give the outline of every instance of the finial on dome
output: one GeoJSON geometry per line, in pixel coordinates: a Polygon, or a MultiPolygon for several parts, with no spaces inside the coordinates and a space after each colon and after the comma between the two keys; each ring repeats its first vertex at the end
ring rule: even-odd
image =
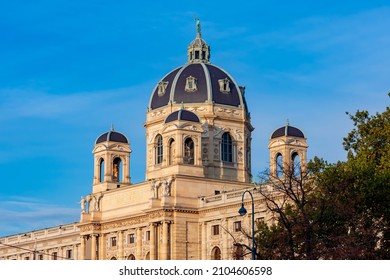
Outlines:
{"type": "Polygon", "coordinates": [[[289,135],[288,134],[289,121],[287,117],[286,121],[285,130],[285,136],[289,135]]]}
{"type": "Polygon", "coordinates": [[[206,42],[201,38],[201,27],[199,18],[195,17],[194,18],[196,25],[196,31],[197,29],[196,37],[190,44],[187,48],[187,51],[188,63],[209,63],[210,53],[210,49],[206,42]]]}
{"type": "Polygon", "coordinates": [[[111,124],[111,130],[110,128],[111,131],[115,131],[114,126],[114,124],[111,124]]]}

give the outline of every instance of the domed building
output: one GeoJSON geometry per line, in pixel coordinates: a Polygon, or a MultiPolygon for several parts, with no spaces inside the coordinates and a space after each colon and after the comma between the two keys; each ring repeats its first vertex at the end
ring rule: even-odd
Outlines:
{"type": "MultiPolygon", "coordinates": [[[[270,220],[262,195],[253,188],[251,165],[251,135],[253,128],[245,96],[245,87],[239,85],[228,72],[210,62],[210,47],[201,36],[200,25],[198,21],[196,37],[187,48],[187,62],[164,75],[156,84],[151,93],[144,125],[146,132],[146,169],[144,182],[132,184],[130,174],[130,141],[125,135],[112,129],[97,138],[92,152],[94,173],[91,193],[82,196],[80,202],[81,211],[78,223],[7,237],[0,240],[4,244],[38,248],[34,253],[21,251],[15,247],[6,250],[0,249],[0,259],[24,259],[29,258],[56,259],[60,256],[67,259],[172,260],[245,259],[251,258],[244,246],[234,246],[235,242],[249,245],[250,241],[243,232],[250,233],[253,220],[270,220]],[[241,206],[250,207],[252,200],[244,195],[250,191],[255,207],[254,215],[239,216],[238,211],[241,206]]],[[[271,133],[269,148],[271,173],[278,174],[278,166],[284,168],[298,161],[301,166],[305,166],[307,145],[305,136],[301,130],[287,124],[271,133]]]]}
{"type": "Polygon", "coordinates": [[[214,179],[220,179],[241,182],[250,182],[252,176],[251,171],[251,133],[253,129],[245,99],[245,87],[239,86],[232,76],[226,71],[210,62],[210,47],[201,37],[200,27],[195,38],[187,48],[187,63],[169,72],[158,82],[151,94],[145,125],[147,141],[147,162],[146,179],[148,180],[171,174],[183,174],[214,179]],[[172,114],[177,115],[178,110],[190,118],[166,122],[172,119],[172,114]],[[189,162],[188,157],[192,158],[189,162]]]}

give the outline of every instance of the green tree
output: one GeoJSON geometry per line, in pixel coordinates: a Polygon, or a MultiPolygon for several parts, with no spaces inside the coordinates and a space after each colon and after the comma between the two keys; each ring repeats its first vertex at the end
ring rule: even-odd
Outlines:
{"type": "Polygon", "coordinates": [[[390,259],[390,110],[388,106],[384,112],[371,115],[366,111],[357,111],[354,115],[347,113],[354,124],[354,128],[344,139],[343,145],[348,154],[346,161],[330,164],[320,158],[315,158],[309,162],[305,171],[298,175],[293,172],[294,168],[286,168],[283,176],[279,178],[273,178],[269,172],[265,172],[262,177],[261,193],[267,202],[268,209],[274,218],[271,224],[259,224],[256,240],[258,257],[265,259],[275,258],[280,259],[390,259]]]}

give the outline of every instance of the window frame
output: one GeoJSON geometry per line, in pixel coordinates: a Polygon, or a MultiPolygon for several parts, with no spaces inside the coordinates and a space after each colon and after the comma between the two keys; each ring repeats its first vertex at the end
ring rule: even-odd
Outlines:
{"type": "Polygon", "coordinates": [[[234,152],[233,137],[228,132],[224,132],[226,133],[222,134],[221,141],[221,160],[224,162],[234,163],[234,152]]]}
{"type": "Polygon", "coordinates": [[[162,164],[163,160],[163,139],[161,134],[159,134],[156,136],[155,149],[155,164],[162,164]]]}
{"type": "Polygon", "coordinates": [[[215,236],[219,235],[220,234],[219,225],[212,225],[211,229],[212,231],[212,235],[215,236]]]}

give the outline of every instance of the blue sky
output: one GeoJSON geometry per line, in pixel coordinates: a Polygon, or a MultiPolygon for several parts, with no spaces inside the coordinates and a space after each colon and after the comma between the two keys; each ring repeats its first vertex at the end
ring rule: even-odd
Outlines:
{"type": "Polygon", "coordinates": [[[143,126],[148,101],[155,84],[168,72],[186,62],[186,47],[195,36],[194,16],[200,17],[203,37],[211,47],[211,62],[228,71],[240,85],[246,85],[246,96],[255,129],[253,133],[252,172],[256,174],[265,169],[269,162],[267,144],[273,130],[283,125],[288,117],[291,125],[301,128],[306,135],[309,143],[308,157],[320,156],[332,163],[346,158],[346,154],[342,147],[342,140],[352,128],[352,123],[344,113],[366,108],[372,113],[383,111],[389,103],[387,94],[390,90],[390,4],[386,1],[316,1],[244,1],[239,3],[235,1],[79,1],[17,0],[3,2],[0,14],[0,236],[8,235],[78,221],[80,196],[91,192],[93,161],[92,150],[95,139],[114,124],[117,131],[125,133],[131,141],[131,176],[134,183],[143,181],[145,170],[145,131],[143,126]]]}

